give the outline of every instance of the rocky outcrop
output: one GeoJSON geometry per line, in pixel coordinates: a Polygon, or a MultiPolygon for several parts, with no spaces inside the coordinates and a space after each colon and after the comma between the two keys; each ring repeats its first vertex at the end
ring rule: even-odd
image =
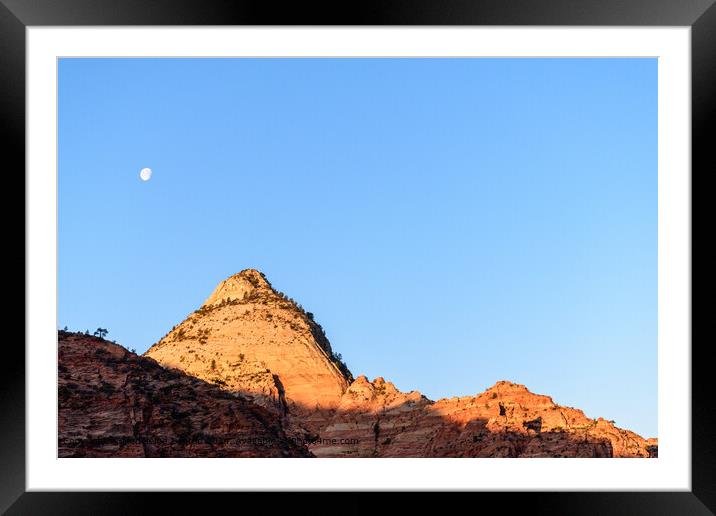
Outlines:
{"type": "Polygon", "coordinates": [[[138,356],[115,344],[91,336],[60,331],[58,335],[58,457],[300,457],[311,456],[307,450],[286,437],[279,420],[274,414],[240,397],[178,371],[164,368],[151,359],[138,356]]]}
{"type": "Polygon", "coordinates": [[[348,389],[332,419],[321,433],[321,440],[310,448],[317,457],[653,457],[657,455],[658,445],[655,439],[646,440],[632,432],[618,428],[610,421],[589,418],[580,410],[555,404],[551,397],[531,393],[525,386],[508,382],[499,382],[477,396],[456,397],[432,402],[418,392],[402,393],[391,383],[379,378],[371,382],[361,375],[348,389]]]}
{"type": "Polygon", "coordinates": [[[298,303],[272,287],[262,273],[249,268],[222,281],[200,307],[155,344],[141,358],[117,346],[85,336],[61,336],[61,376],[60,389],[61,419],[61,454],[83,456],[302,456],[310,453],[319,457],[657,457],[659,442],[616,427],[612,421],[587,417],[581,410],[558,405],[550,397],[532,393],[523,385],[501,381],[480,394],[432,401],[416,391],[405,393],[380,377],[370,382],[364,375],[355,379],[333,350],[320,325],[298,303]],[[237,448],[222,444],[224,439],[261,435],[271,443],[264,448],[247,446],[237,448]],[[77,339],[91,340],[91,344],[69,346],[77,339]]]}
{"type": "Polygon", "coordinates": [[[352,378],[347,368],[334,354],[322,328],[313,320],[313,316],[294,301],[273,288],[261,273],[252,269],[247,269],[221,282],[200,308],[190,315],[144,354],[167,367],[180,369],[188,374],[215,384],[225,390],[243,394],[257,403],[282,415],[289,422],[286,427],[296,427],[298,420],[308,433],[317,432],[338,405],[352,378]]]}

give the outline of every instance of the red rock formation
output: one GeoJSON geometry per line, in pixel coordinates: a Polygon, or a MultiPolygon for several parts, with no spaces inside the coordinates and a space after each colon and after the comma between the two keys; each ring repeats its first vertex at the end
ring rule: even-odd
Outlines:
{"type": "Polygon", "coordinates": [[[138,453],[179,456],[213,456],[230,453],[245,453],[249,456],[307,453],[305,443],[318,436],[319,440],[307,446],[318,457],[657,457],[658,440],[647,440],[606,420],[589,418],[580,410],[556,405],[550,397],[534,394],[521,385],[501,381],[479,395],[431,401],[416,391],[404,394],[380,377],[370,383],[363,375],[354,381],[346,366],[334,355],[330,344],[311,314],[272,287],[261,273],[250,268],[221,282],[203,305],[147,351],[148,362],[114,345],[111,357],[91,356],[102,367],[84,363],[90,350],[65,352],[66,375],[61,374],[60,403],[70,403],[61,417],[66,440],[78,436],[86,443],[73,448],[64,443],[61,453],[112,456],[138,453]],[[232,450],[203,444],[186,446],[184,435],[193,435],[208,422],[213,438],[267,432],[277,440],[272,448],[232,450]],[[154,361],[198,379],[193,396],[202,398],[198,405],[185,393],[176,400],[160,397],[173,389],[172,381],[183,385],[177,392],[184,393],[193,380],[177,372],[163,371],[154,361]],[[169,444],[150,447],[141,438],[148,427],[153,435],[167,436],[169,444]],[[286,444],[286,437],[305,439],[297,446],[286,444]],[[174,420],[185,421],[190,413],[190,432],[174,420]],[[108,436],[115,440],[101,447],[97,440],[108,436]],[[158,396],[163,405],[152,405],[152,396],[158,396]],[[138,373],[151,364],[151,375],[138,373]],[[118,438],[129,439],[127,445],[117,445],[118,438]],[[70,383],[78,383],[82,388],[73,392],[70,383]],[[145,418],[146,406],[154,407],[145,418]],[[260,422],[267,422],[266,430],[261,430],[260,422]],[[234,418],[241,418],[239,428],[234,418]]]}
{"type": "Polygon", "coordinates": [[[658,451],[656,439],[645,440],[633,432],[620,429],[602,418],[590,419],[580,410],[556,405],[550,397],[531,393],[522,385],[502,381],[477,396],[456,397],[432,402],[417,392],[402,393],[391,383],[378,378],[371,382],[361,375],[348,389],[331,421],[321,433],[321,441],[310,448],[317,457],[654,457],[658,451]]]}
{"type": "Polygon", "coordinates": [[[227,390],[242,393],[262,405],[295,420],[294,416],[299,417],[301,425],[315,432],[322,426],[340,401],[352,378],[346,366],[335,358],[321,327],[313,321],[312,316],[289,298],[274,289],[260,272],[249,268],[220,283],[203,305],[147,351],[145,355],[168,367],[180,369],[191,375],[216,384],[227,390]]]}
{"type": "Polygon", "coordinates": [[[58,457],[294,457],[311,456],[303,446],[298,446],[286,437],[276,416],[248,401],[178,371],[163,368],[152,359],[140,357],[115,344],[94,337],[60,331],[59,335],[58,392],[59,418],[58,457]]]}

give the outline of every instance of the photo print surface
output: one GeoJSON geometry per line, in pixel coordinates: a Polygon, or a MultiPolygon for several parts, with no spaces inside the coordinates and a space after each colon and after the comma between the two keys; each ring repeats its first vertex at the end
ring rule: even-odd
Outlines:
{"type": "Polygon", "coordinates": [[[657,60],[649,58],[173,58],[66,58],[58,60],[58,456],[62,457],[506,457],[657,458],[657,60]]]}

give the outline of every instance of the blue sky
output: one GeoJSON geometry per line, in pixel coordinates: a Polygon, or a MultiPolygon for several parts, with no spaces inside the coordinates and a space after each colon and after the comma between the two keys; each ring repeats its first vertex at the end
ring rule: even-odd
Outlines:
{"type": "Polygon", "coordinates": [[[312,311],[355,375],[384,376],[402,390],[418,389],[431,398],[478,393],[501,379],[515,381],[562,404],[581,408],[591,417],[602,416],[646,436],[657,436],[657,59],[61,59],[59,65],[59,187],[58,325],[80,330],[106,327],[116,341],[141,353],[201,304],[219,281],[243,268],[258,268],[278,288],[312,311]],[[152,180],[141,182],[139,170],[153,168],[152,180]]]}

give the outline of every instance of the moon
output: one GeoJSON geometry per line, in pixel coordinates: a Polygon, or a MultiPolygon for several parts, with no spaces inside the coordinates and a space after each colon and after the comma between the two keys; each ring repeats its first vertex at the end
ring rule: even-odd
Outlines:
{"type": "Polygon", "coordinates": [[[152,170],[149,168],[143,168],[140,172],[140,177],[143,181],[147,181],[151,178],[152,174],[152,170]]]}

